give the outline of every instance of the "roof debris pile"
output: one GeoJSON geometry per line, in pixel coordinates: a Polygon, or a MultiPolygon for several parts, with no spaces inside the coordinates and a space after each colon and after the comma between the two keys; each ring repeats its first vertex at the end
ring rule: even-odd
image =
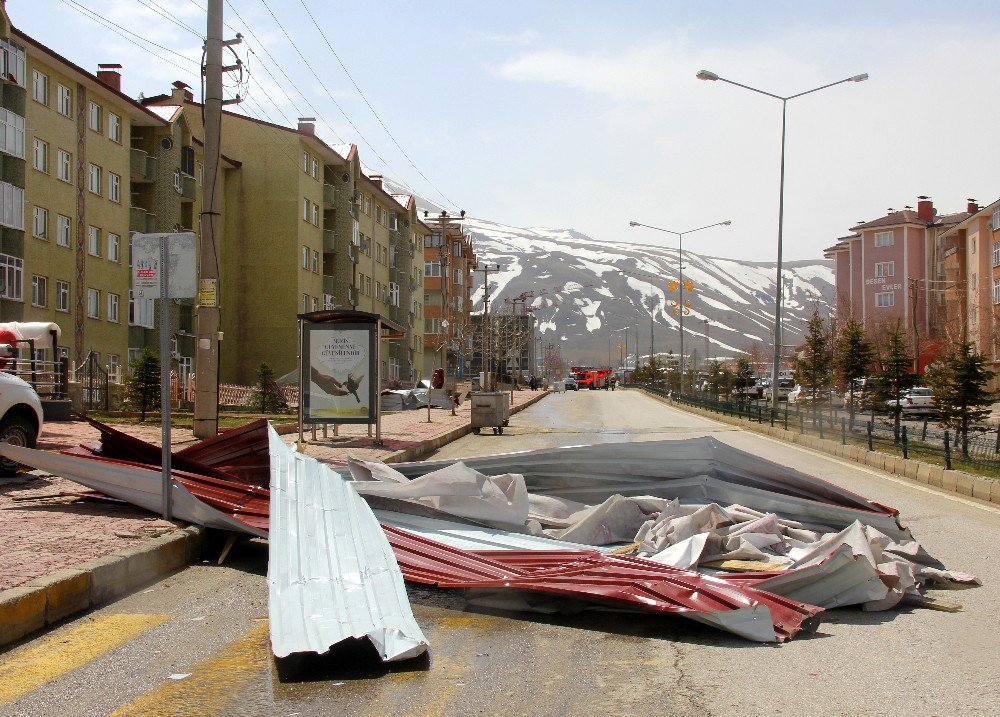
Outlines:
{"type": "MultiPolygon", "coordinates": [[[[272,648],[278,658],[295,653],[324,653],[345,639],[367,637],[385,660],[407,659],[426,651],[427,642],[412,614],[402,580],[464,590],[469,603],[496,608],[548,612],[589,607],[678,615],[757,641],[780,642],[816,629],[824,609],[854,605],[880,611],[902,604],[927,604],[926,587],[979,583],[974,576],[948,571],[927,553],[899,521],[897,511],[822,480],[747,454],[711,438],[570,447],[467,459],[396,464],[351,460],[349,478],[290,448],[260,420],[174,453],[174,510],[179,519],[270,539],[269,580],[272,648]]],[[[66,477],[92,489],[154,511],[161,510],[160,448],[94,421],[102,442],[55,454],[7,445],[0,452],[16,460],[66,477]]]]}

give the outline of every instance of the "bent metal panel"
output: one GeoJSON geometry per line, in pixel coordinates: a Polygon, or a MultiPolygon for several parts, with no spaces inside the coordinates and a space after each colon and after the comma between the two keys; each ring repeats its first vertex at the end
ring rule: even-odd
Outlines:
{"type": "Polygon", "coordinates": [[[368,424],[376,422],[377,396],[373,375],[377,369],[376,340],[377,324],[347,323],[330,324],[304,322],[302,350],[304,375],[303,423],[311,424],[361,423],[368,424]]]}

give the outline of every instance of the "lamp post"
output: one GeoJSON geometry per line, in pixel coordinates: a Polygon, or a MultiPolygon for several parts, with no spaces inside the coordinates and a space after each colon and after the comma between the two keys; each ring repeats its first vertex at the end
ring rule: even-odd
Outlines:
{"type": "Polygon", "coordinates": [[[777,411],[779,394],[777,385],[781,354],[781,313],[782,291],[782,250],[785,161],[786,117],[787,101],[847,82],[860,82],[868,79],[867,72],[788,96],[781,96],[724,78],[713,72],[701,69],[696,75],[698,79],[708,81],[721,81],[782,101],[781,145],[779,195],[779,206],[777,247],[775,309],[775,335],[772,371],[772,408],[777,411]]]}
{"type": "Polygon", "coordinates": [[[679,300],[678,305],[680,344],[680,393],[684,394],[684,365],[685,361],[684,346],[684,307],[683,294],[684,290],[683,271],[683,236],[687,234],[718,226],[728,226],[732,224],[730,219],[704,226],[679,232],[633,221],[628,222],[630,227],[642,227],[672,234],[678,237],[679,300]]]}

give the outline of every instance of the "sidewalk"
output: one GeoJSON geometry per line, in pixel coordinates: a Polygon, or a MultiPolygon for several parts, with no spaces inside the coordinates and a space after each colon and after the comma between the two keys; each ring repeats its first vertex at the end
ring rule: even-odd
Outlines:
{"type": "MultiPolygon", "coordinates": [[[[146,511],[131,506],[94,502],[69,502],[64,498],[40,498],[85,488],[59,477],[34,471],[14,478],[0,478],[0,543],[5,547],[0,553],[0,591],[26,584],[44,576],[147,543],[185,526],[182,522],[167,522],[146,511]]],[[[431,409],[432,423],[427,423],[427,409],[389,414],[383,417],[382,428],[383,446],[376,446],[367,433],[367,427],[358,425],[340,426],[339,436],[334,436],[331,426],[327,440],[317,429],[317,441],[311,440],[311,430],[305,430],[305,453],[336,468],[346,467],[348,455],[369,459],[393,459],[392,454],[404,451],[410,454],[434,448],[458,437],[470,425],[471,403],[467,401],[451,416],[449,409],[431,409]]],[[[82,421],[46,424],[37,448],[56,451],[100,438],[98,432],[82,421]]],[[[160,444],[160,427],[156,422],[140,426],[116,425],[120,429],[154,444],[160,444]]],[[[181,448],[197,441],[189,428],[172,430],[171,445],[181,448]]],[[[542,397],[543,392],[515,391],[513,408],[542,397]]],[[[298,440],[297,433],[282,436],[290,445],[298,440]]]]}

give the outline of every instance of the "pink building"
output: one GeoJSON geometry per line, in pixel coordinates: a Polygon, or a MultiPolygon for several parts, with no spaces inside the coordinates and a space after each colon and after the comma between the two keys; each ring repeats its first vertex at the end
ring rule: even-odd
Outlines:
{"type": "Polygon", "coordinates": [[[899,318],[908,329],[916,325],[920,334],[927,335],[931,330],[928,297],[935,285],[927,281],[935,278],[938,255],[937,237],[979,210],[971,203],[967,212],[939,216],[930,198],[918,197],[917,210],[908,207],[900,211],[890,210],[887,215],[873,221],[863,222],[852,228],[852,234],[838,239],[837,244],[825,250],[825,256],[835,260],[838,314],[851,314],[869,327],[899,318]]]}

